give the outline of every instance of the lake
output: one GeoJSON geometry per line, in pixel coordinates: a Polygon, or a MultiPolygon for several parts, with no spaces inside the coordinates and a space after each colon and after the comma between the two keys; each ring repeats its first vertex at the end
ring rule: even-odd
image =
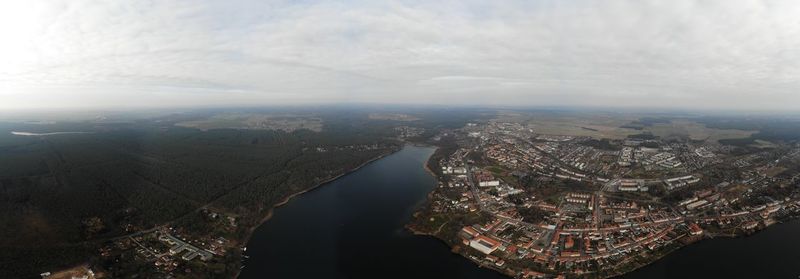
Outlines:
{"type": "Polygon", "coordinates": [[[276,209],[272,218],[257,228],[248,244],[246,253],[249,257],[239,278],[483,278],[508,278],[490,270],[481,268],[461,256],[451,253],[447,245],[433,237],[413,235],[404,228],[417,206],[421,204],[435,185],[434,177],[424,169],[424,165],[435,149],[408,145],[398,152],[371,163],[354,172],[293,199],[287,204],[276,209]]]}
{"type": "MultiPolygon", "coordinates": [[[[429,147],[406,146],[401,151],[369,164],[359,170],[293,199],[287,204],[276,209],[272,218],[257,228],[248,244],[246,267],[242,271],[240,278],[491,278],[509,278],[483,268],[456,254],[451,253],[449,247],[437,239],[426,236],[416,236],[404,229],[415,209],[435,186],[435,180],[423,167],[434,149],[429,147]]],[[[800,227],[800,220],[773,226],[752,236],[743,238],[721,238],[702,241],[683,248],[650,265],[620,277],[626,279],[657,278],[797,278],[800,273],[800,242],[797,238],[800,227]]]]}
{"type": "Polygon", "coordinates": [[[736,238],[719,238],[701,241],[682,248],[649,265],[620,277],[624,279],[632,279],[689,278],[800,278],[800,241],[798,237],[800,230],[800,221],[796,220],[787,223],[774,225],[751,236],[736,238]]]}

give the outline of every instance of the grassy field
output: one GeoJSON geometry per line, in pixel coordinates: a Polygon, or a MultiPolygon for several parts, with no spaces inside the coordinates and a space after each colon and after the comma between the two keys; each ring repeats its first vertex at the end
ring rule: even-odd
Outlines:
{"type": "Polygon", "coordinates": [[[406,114],[396,113],[371,113],[368,115],[369,119],[376,120],[382,120],[403,121],[415,121],[420,120],[420,118],[406,114]]]}
{"type": "Polygon", "coordinates": [[[631,135],[649,133],[664,138],[688,138],[694,140],[703,140],[715,142],[721,139],[736,139],[749,137],[757,131],[709,128],[703,124],[687,119],[674,119],[665,123],[656,123],[641,127],[641,130],[622,127],[640,119],[641,115],[605,113],[527,113],[508,111],[503,111],[498,114],[496,121],[521,123],[536,133],[550,135],[585,136],[600,139],[623,139],[631,135]]]}
{"type": "Polygon", "coordinates": [[[620,127],[634,120],[638,119],[638,117],[596,113],[554,114],[537,113],[529,114],[510,112],[501,112],[496,120],[501,121],[519,122],[534,130],[534,132],[541,134],[554,135],[585,136],[596,138],[622,139],[630,135],[637,134],[642,131],[620,127]]]}
{"type": "Polygon", "coordinates": [[[766,149],[767,148],[773,148],[777,147],[777,145],[771,142],[759,139],[755,139],[753,144],[750,145],[750,146],[758,148],[766,149]]]}
{"type": "Polygon", "coordinates": [[[323,122],[319,117],[301,115],[259,114],[224,113],[215,115],[204,119],[180,122],[175,124],[178,126],[196,128],[201,130],[222,129],[251,129],[274,130],[282,130],[288,132],[300,129],[306,129],[317,132],[322,131],[323,122]]]}
{"type": "Polygon", "coordinates": [[[721,129],[709,128],[700,123],[685,119],[672,120],[670,123],[658,123],[645,128],[646,131],[650,131],[652,134],[663,138],[678,137],[685,138],[687,137],[693,140],[703,140],[716,142],[721,139],[732,139],[745,138],[749,137],[757,131],[749,131],[729,129],[721,129]]]}

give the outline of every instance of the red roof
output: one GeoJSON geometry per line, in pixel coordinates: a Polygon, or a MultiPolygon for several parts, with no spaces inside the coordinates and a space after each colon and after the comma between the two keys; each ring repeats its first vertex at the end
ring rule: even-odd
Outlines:
{"type": "Polygon", "coordinates": [[[696,223],[692,223],[689,227],[693,235],[694,234],[699,234],[703,232],[703,231],[696,223]]]}
{"type": "Polygon", "coordinates": [[[481,235],[481,236],[476,237],[476,240],[482,241],[495,247],[500,245],[500,242],[486,236],[481,235]]]}
{"type": "Polygon", "coordinates": [[[463,231],[468,234],[474,237],[480,234],[479,233],[479,232],[473,228],[469,226],[465,226],[467,227],[462,228],[463,231]]]}
{"type": "Polygon", "coordinates": [[[574,245],[574,241],[572,236],[568,236],[565,242],[565,248],[567,248],[568,249],[573,247],[574,245]]]}
{"type": "Polygon", "coordinates": [[[517,250],[517,246],[513,245],[512,245],[505,249],[510,253],[515,253],[517,250]]]}

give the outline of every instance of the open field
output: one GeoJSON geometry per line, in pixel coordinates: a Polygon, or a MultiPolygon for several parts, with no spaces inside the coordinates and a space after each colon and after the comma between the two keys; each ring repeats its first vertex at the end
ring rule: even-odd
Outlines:
{"type": "Polygon", "coordinates": [[[767,148],[774,148],[778,146],[774,143],[767,141],[759,139],[755,139],[753,144],[750,144],[750,146],[758,148],[766,149],[767,148]]]}
{"type": "Polygon", "coordinates": [[[415,121],[420,120],[420,118],[406,114],[398,113],[371,113],[368,115],[369,119],[376,120],[382,120],[403,121],[415,121]]]}
{"type": "Polygon", "coordinates": [[[224,113],[215,115],[205,119],[180,122],[175,124],[178,126],[196,128],[201,130],[222,129],[228,128],[233,129],[277,130],[282,130],[288,132],[301,129],[306,129],[317,132],[321,132],[323,123],[321,119],[317,117],[305,115],[255,114],[224,113]]]}
{"type": "Polygon", "coordinates": [[[654,135],[664,138],[677,137],[689,138],[693,140],[705,140],[711,142],[715,142],[721,139],[736,139],[749,137],[757,131],[749,131],[730,129],[723,129],[709,128],[705,125],[697,122],[686,119],[677,119],[672,121],[669,123],[657,123],[645,128],[646,131],[650,131],[654,135]]]}
{"type": "Polygon", "coordinates": [[[499,113],[496,121],[519,123],[539,134],[554,135],[583,136],[599,139],[605,138],[610,139],[623,139],[631,135],[649,133],[662,138],[688,138],[694,140],[703,140],[711,142],[715,142],[721,139],[736,139],[747,138],[757,132],[743,130],[710,128],[703,124],[689,119],[674,119],[660,123],[654,123],[643,125],[640,129],[626,128],[630,123],[638,121],[640,117],[635,115],[604,113],[563,113],[559,114],[527,113],[505,111],[499,113]]]}
{"type": "Polygon", "coordinates": [[[520,123],[533,130],[535,133],[553,135],[586,136],[596,138],[622,139],[630,135],[637,134],[641,131],[620,127],[639,118],[632,116],[625,116],[600,113],[550,114],[539,114],[541,113],[528,114],[512,112],[500,112],[497,117],[496,121],[515,122],[520,123]]]}

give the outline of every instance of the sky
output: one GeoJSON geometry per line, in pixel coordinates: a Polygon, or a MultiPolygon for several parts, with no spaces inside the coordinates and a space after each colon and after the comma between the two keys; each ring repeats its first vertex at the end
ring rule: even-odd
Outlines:
{"type": "Polygon", "coordinates": [[[55,108],[111,108],[310,104],[417,104],[511,106],[552,106],[800,111],[800,1],[744,1],[736,0],[702,1],[663,0],[601,1],[278,1],[263,0],[189,1],[157,0],[125,1],[61,0],[1,0],[0,5],[0,109],[55,108]]]}

